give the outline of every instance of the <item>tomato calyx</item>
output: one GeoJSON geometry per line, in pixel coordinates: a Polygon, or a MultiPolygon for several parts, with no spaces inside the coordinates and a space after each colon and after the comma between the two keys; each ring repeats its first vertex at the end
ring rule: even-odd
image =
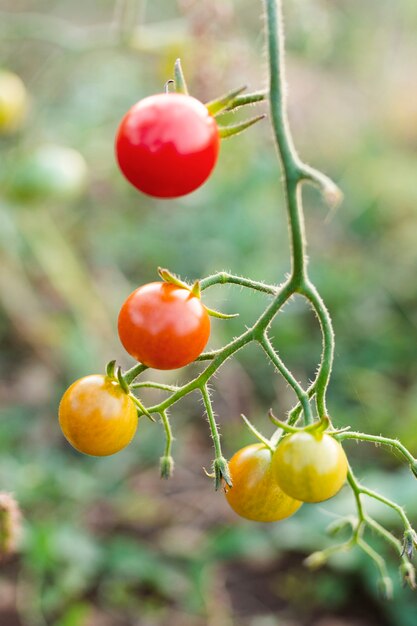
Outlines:
{"type": "Polygon", "coordinates": [[[192,287],[183,281],[176,275],[169,270],[165,268],[157,267],[158,274],[163,281],[177,286],[181,288],[186,289],[192,293],[197,297],[200,297],[200,290],[198,286],[197,293],[193,291],[195,283],[192,287]]]}
{"type": "Polygon", "coordinates": [[[220,97],[205,104],[207,109],[211,115],[215,116],[220,113],[223,112],[231,107],[237,96],[241,94],[245,91],[247,87],[243,85],[243,87],[233,90],[225,94],[220,97]]]}
{"type": "Polygon", "coordinates": [[[165,455],[160,458],[160,477],[163,479],[168,479],[172,477],[174,469],[174,461],[171,455],[167,456],[165,455]]]}
{"type": "Polygon", "coordinates": [[[182,93],[186,95],[189,94],[184,74],[182,68],[181,61],[179,58],[175,61],[174,68],[174,79],[175,89],[177,93],[182,93]]]}
{"type": "Polygon", "coordinates": [[[139,417],[142,415],[144,415],[153,422],[156,422],[155,418],[153,417],[139,399],[133,393],[129,385],[124,377],[121,367],[116,365],[116,360],[112,360],[107,364],[106,369],[106,375],[109,379],[118,384],[125,394],[131,398],[135,405],[138,410],[139,417]]]}
{"type": "MultiPolygon", "coordinates": [[[[242,94],[247,89],[246,85],[232,90],[204,104],[210,115],[218,121],[216,117],[226,113],[231,112],[240,107],[257,103],[265,99],[267,94],[259,92],[252,94],[248,94],[242,99],[242,94]]],[[[242,122],[235,124],[218,125],[219,136],[223,139],[239,134],[267,116],[263,114],[242,122]]],[[[165,85],[165,91],[169,92],[169,85],[173,84],[175,92],[189,96],[189,92],[180,59],[175,60],[174,69],[174,78],[167,81],[165,85]]]]}
{"type": "Polygon", "coordinates": [[[403,543],[402,556],[406,555],[411,560],[414,554],[414,551],[417,546],[417,533],[413,529],[409,529],[404,532],[403,543]]]}
{"type": "MultiPolygon", "coordinates": [[[[177,287],[185,289],[189,291],[191,295],[201,299],[201,292],[200,281],[196,280],[192,285],[187,284],[176,275],[169,270],[165,268],[158,267],[158,273],[163,281],[177,286],[177,287]]],[[[210,308],[205,305],[203,305],[209,316],[225,320],[234,318],[239,316],[239,314],[226,314],[210,308]]]]}
{"type": "Polygon", "coordinates": [[[321,439],[324,434],[328,434],[334,437],[335,436],[350,429],[350,426],[340,429],[334,429],[330,419],[328,416],[323,416],[312,424],[304,427],[296,427],[280,420],[276,417],[271,408],[268,413],[268,415],[273,424],[282,429],[286,433],[291,433],[308,432],[318,439],[321,439]]]}
{"type": "Polygon", "coordinates": [[[243,122],[231,125],[218,125],[219,134],[222,140],[234,136],[243,132],[253,125],[262,120],[267,116],[265,114],[261,114],[243,122]]]}
{"type": "Polygon", "coordinates": [[[208,472],[203,466],[203,470],[207,477],[214,479],[215,487],[216,492],[223,484],[226,490],[227,487],[232,488],[233,486],[232,480],[227,460],[223,457],[217,457],[213,462],[213,472],[208,472]]]}

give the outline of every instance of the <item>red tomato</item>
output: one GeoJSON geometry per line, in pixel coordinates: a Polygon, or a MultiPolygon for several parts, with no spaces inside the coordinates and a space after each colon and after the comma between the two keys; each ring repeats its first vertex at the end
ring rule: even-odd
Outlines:
{"type": "Polygon", "coordinates": [[[129,296],[121,308],[118,321],[119,337],[127,352],[137,360],[150,367],[163,370],[180,368],[195,360],[202,352],[209,338],[210,332],[210,322],[209,315],[199,299],[184,288],[164,282],[155,282],[139,287],[129,296]]]}
{"type": "Polygon", "coordinates": [[[148,97],[140,101],[129,110],[121,122],[116,139],[116,155],[121,170],[129,182],[139,190],[154,197],[167,198],[179,197],[194,191],[206,181],[216,164],[220,143],[218,128],[215,120],[209,113],[203,103],[190,96],[177,93],[164,93],[148,97]]]}

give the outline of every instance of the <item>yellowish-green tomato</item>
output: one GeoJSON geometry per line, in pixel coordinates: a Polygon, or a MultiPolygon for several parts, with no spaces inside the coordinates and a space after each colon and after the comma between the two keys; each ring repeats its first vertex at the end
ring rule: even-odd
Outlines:
{"type": "Polygon", "coordinates": [[[46,144],[39,147],[31,153],[26,155],[16,166],[9,185],[9,193],[15,199],[26,202],[31,201],[35,202],[51,200],[62,201],[77,199],[84,191],[86,187],[88,175],[87,165],[82,155],[76,150],[63,146],[46,144]]]}
{"type": "Polygon", "coordinates": [[[85,454],[95,456],[104,456],[111,455],[125,448],[131,441],[136,431],[138,420],[137,412],[134,402],[123,390],[118,383],[105,376],[96,374],[84,377],[73,383],[66,391],[61,400],[59,408],[59,420],[63,433],[71,445],[79,451],[85,454]]]}
{"type": "Polygon", "coordinates": [[[28,106],[28,98],[25,86],[20,78],[16,74],[6,71],[0,71],[0,134],[8,134],[19,130],[23,123],[25,118],[28,106]]]}
{"type": "Polygon", "coordinates": [[[321,502],[334,496],[341,488],[346,481],[348,466],[347,457],[341,445],[331,435],[300,431],[300,432],[286,436],[278,446],[273,456],[272,469],[275,479],[280,488],[288,495],[304,502],[321,502]]]}
{"type": "Polygon", "coordinates": [[[238,450],[229,462],[229,466],[233,487],[227,487],[225,494],[228,502],[232,509],[240,516],[250,520],[262,522],[272,522],[281,520],[290,516],[299,509],[302,503],[286,495],[280,488],[272,475],[271,466],[272,452],[262,444],[253,444],[238,450]]]}

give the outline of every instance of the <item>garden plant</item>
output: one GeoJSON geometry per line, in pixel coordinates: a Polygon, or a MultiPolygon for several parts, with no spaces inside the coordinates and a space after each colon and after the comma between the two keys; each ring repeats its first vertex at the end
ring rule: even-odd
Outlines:
{"type": "MultiPolygon", "coordinates": [[[[135,435],[138,419],[160,420],[165,434],[165,449],[161,458],[161,476],[168,479],[173,472],[171,410],[184,397],[194,392],[201,396],[215,451],[212,469],[206,473],[214,480],[215,490],[224,491],[228,504],[242,517],[261,522],[277,522],[295,514],[304,502],[321,502],[335,496],[345,483],[353,492],[356,510],[333,522],[328,530],[333,534],[350,532],[348,538],[308,557],[306,564],[313,568],[323,565],[331,554],[357,549],[367,554],[378,569],[382,595],[391,597],[392,587],[385,559],[368,541],[369,533],[375,533],[398,555],[401,578],[412,588],[416,587],[412,556],[417,543],[417,535],[403,507],[358,480],[342,447],[344,441],[353,440],[387,447],[400,456],[417,478],[417,460],[399,440],[351,430],[348,424],[341,424],[327,405],[326,397],[333,366],[335,341],[330,314],[310,276],[302,200],[303,186],[312,184],[321,190],[324,201],[334,208],[341,202],[341,192],[329,177],[303,162],[294,145],[288,121],[287,108],[283,24],[280,0],[264,0],[269,89],[246,94],[240,87],[205,104],[190,96],[179,59],[175,64],[173,80],[168,80],[162,93],[147,97],[131,108],[121,122],[116,139],[116,157],[123,175],[137,190],[158,198],[179,198],[197,189],[211,176],[216,176],[216,164],[221,141],[245,131],[265,117],[261,114],[235,124],[223,123],[235,110],[264,101],[269,104],[271,130],[276,142],[284,188],[291,247],[291,271],[281,284],[271,285],[222,271],[188,284],[170,270],[159,268],[159,281],[138,287],[121,306],[118,325],[120,341],[136,363],[125,372],[112,360],[104,372],[79,379],[64,393],[59,410],[60,424],[67,439],[78,451],[95,456],[104,456],[116,453],[128,445],[135,435]],[[209,389],[224,363],[251,344],[256,344],[294,393],[294,405],[286,418],[268,413],[277,430],[267,439],[246,415],[241,418],[254,436],[254,443],[237,451],[228,463],[224,456],[209,389]],[[271,325],[291,298],[298,295],[309,303],[322,332],[322,351],[315,378],[308,387],[302,386],[282,358],[269,333],[271,325]],[[210,336],[211,316],[225,321],[232,316],[212,309],[206,291],[215,285],[233,285],[265,294],[265,310],[252,325],[219,350],[203,352],[210,336]],[[184,367],[194,362],[201,363],[201,372],[180,387],[146,379],[148,368],[168,370],[184,367]],[[403,534],[399,538],[370,514],[366,507],[369,499],[377,500],[397,514],[403,526],[403,534]],[[153,406],[145,406],[140,393],[145,388],[156,389],[167,395],[153,406]]],[[[0,103],[0,123],[11,128],[19,122],[23,108],[21,104],[15,121],[0,103]]],[[[20,95],[20,83],[14,87],[20,95]]]]}

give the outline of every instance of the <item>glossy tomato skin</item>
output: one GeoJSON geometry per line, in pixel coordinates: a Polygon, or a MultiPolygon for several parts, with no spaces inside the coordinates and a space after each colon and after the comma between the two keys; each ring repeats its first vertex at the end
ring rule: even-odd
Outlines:
{"type": "Polygon", "coordinates": [[[271,467],[272,452],[262,444],[253,444],[238,450],[229,462],[229,466],[233,487],[227,488],[225,493],[227,501],[233,510],[240,516],[253,521],[266,522],[278,521],[289,517],[299,509],[302,503],[290,497],[281,490],[272,474],[271,467]]]}
{"type": "Polygon", "coordinates": [[[273,471],[278,484],[288,495],[304,502],[321,502],[334,496],[341,488],[346,480],[348,467],[346,455],[341,445],[332,436],[325,434],[316,434],[300,431],[301,432],[286,436],[277,447],[272,463],[273,471]]]}
{"type": "Polygon", "coordinates": [[[199,299],[188,290],[166,282],[155,282],[139,287],[129,296],[121,308],[118,321],[119,337],[127,352],[137,360],[150,367],[163,370],[180,368],[192,362],[200,355],[207,343],[210,333],[210,322],[209,315],[199,299]]]}
{"type": "Polygon", "coordinates": [[[135,104],[124,117],[117,132],[115,148],[118,163],[123,174],[134,187],[151,196],[162,198],[172,198],[186,195],[199,187],[207,180],[215,165],[218,157],[220,142],[217,124],[203,103],[188,95],[176,93],[164,93],[148,97],[135,104]]]}
{"type": "Polygon", "coordinates": [[[120,451],[128,445],[136,432],[138,420],[136,407],[132,400],[122,389],[119,384],[102,375],[90,375],[74,382],[66,391],[61,400],[59,408],[59,420],[62,431],[71,445],[80,452],[94,456],[108,456],[120,451]]]}

